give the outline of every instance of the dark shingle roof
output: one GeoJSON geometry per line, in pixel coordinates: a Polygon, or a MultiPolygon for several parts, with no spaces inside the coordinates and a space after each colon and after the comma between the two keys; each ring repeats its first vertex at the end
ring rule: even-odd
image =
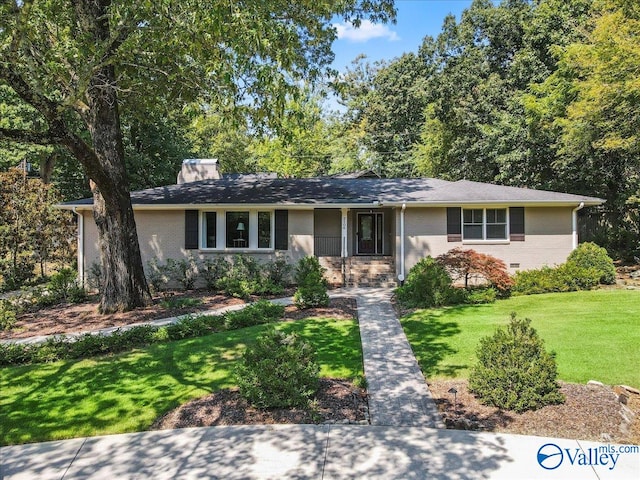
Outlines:
{"type": "MultiPolygon", "coordinates": [[[[601,204],[602,200],[597,198],[553,192],[495,185],[468,181],[451,182],[430,178],[408,179],[341,178],[323,177],[302,179],[258,178],[254,176],[235,176],[214,180],[206,180],[154,188],[133,192],[131,196],[133,205],[184,205],[251,204],[306,205],[331,204],[370,204],[376,201],[383,203],[500,203],[570,203],[601,204]]],[[[90,198],[63,204],[69,207],[74,206],[91,205],[94,201],[90,198]]]]}

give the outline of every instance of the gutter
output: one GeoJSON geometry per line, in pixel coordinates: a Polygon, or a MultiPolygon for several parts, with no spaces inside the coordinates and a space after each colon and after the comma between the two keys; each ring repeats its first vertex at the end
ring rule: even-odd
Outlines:
{"type": "Polygon", "coordinates": [[[577,212],[585,207],[585,202],[581,202],[577,207],[572,210],[572,250],[576,249],[578,245],[578,217],[577,212]]]}
{"type": "Polygon", "coordinates": [[[405,213],[406,205],[407,204],[403,203],[401,208],[400,217],[400,274],[398,275],[398,279],[402,285],[405,279],[405,213]]]}
{"type": "Polygon", "coordinates": [[[85,286],[84,257],[84,216],[78,211],[76,207],[73,207],[72,212],[77,215],[78,221],[78,236],[77,240],[78,246],[77,260],[78,264],[78,279],[81,286],[83,287],[85,286]]]}

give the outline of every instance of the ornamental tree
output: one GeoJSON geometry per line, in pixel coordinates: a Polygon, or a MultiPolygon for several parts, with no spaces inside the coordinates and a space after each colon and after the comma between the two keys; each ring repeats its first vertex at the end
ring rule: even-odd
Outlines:
{"type": "Polygon", "coordinates": [[[0,85],[7,85],[21,101],[35,109],[41,120],[31,128],[15,125],[0,125],[0,141],[62,146],[78,159],[90,181],[94,202],[94,218],[98,229],[104,284],[100,306],[102,312],[122,311],[147,304],[151,299],[144,275],[130,195],[120,118],[121,110],[140,115],[152,110],[158,112],[195,102],[230,118],[237,113],[252,113],[256,119],[275,119],[282,110],[287,93],[295,92],[299,80],[318,78],[332,59],[331,44],[337,34],[332,22],[336,14],[357,25],[364,18],[379,22],[394,19],[393,0],[347,0],[339,2],[274,0],[269,2],[204,1],[200,0],[133,2],[126,0],[10,0],[0,3],[0,85]]]}
{"type": "Polygon", "coordinates": [[[480,253],[474,250],[470,249],[455,248],[437,257],[437,262],[443,266],[451,276],[454,281],[459,281],[463,280],[465,288],[468,288],[470,280],[475,281],[480,280],[488,283],[503,292],[508,291],[514,283],[506,269],[506,265],[502,260],[487,254],[480,253]]]}

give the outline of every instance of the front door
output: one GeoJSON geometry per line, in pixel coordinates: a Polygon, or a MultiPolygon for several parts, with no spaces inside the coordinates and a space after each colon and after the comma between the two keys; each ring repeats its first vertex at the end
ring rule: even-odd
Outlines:
{"type": "Polygon", "coordinates": [[[357,216],[357,253],[361,255],[382,255],[383,251],[383,215],[380,211],[375,213],[358,213],[357,216]]]}

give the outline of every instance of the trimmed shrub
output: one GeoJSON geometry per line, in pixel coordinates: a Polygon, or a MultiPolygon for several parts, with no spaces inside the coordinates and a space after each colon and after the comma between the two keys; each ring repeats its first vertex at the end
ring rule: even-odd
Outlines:
{"type": "Polygon", "coordinates": [[[230,267],[220,281],[220,286],[226,294],[240,298],[247,298],[251,295],[260,291],[261,280],[260,267],[256,260],[251,256],[236,254],[230,267]]]}
{"type": "Polygon", "coordinates": [[[321,307],[326,307],[329,303],[329,299],[327,291],[327,282],[323,275],[324,269],[320,264],[318,259],[312,255],[301,259],[296,266],[295,275],[295,281],[298,286],[293,298],[293,302],[296,307],[303,309],[321,307]]]}
{"type": "Polygon", "coordinates": [[[514,285],[512,289],[512,293],[522,295],[572,291],[581,290],[589,290],[598,285],[600,276],[600,272],[593,268],[584,268],[572,263],[568,262],[555,268],[545,266],[539,269],[529,270],[517,272],[514,278],[514,285]]]}
{"type": "Polygon", "coordinates": [[[170,279],[178,283],[186,290],[193,290],[198,274],[196,263],[191,255],[186,259],[181,259],[177,260],[171,259],[167,259],[165,268],[169,275],[170,279]]]}
{"type": "Polygon", "coordinates": [[[161,265],[156,257],[147,262],[147,280],[151,288],[155,293],[159,292],[165,288],[169,281],[169,273],[165,265],[161,265]]]}
{"type": "Polygon", "coordinates": [[[584,269],[595,269],[599,275],[598,282],[604,284],[615,284],[616,280],[616,270],[612,260],[609,256],[606,249],[601,247],[594,243],[590,242],[586,242],[581,244],[571,252],[567,260],[567,264],[571,264],[584,269]]]}
{"type": "Polygon", "coordinates": [[[239,386],[241,395],[253,405],[260,408],[271,408],[304,407],[308,402],[310,397],[317,392],[319,367],[315,359],[315,353],[312,347],[295,334],[286,334],[273,328],[269,329],[259,336],[255,344],[245,351],[239,364],[235,370],[236,381],[239,386]]]}
{"type": "Polygon", "coordinates": [[[212,259],[206,259],[203,263],[201,269],[201,275],[205,283],[207,290],[216,291],[222,288],[220,284],[222,279],[231,267],[231,264],[223,257],[216,257],[212,259]]]}
{"type": "Polygon", "coordinates": [[[452,286],[452,280],[448,272],[433,258],[429,256],[422,259],[410,270],[404,285],[396,289],[396,295],[398,299],[404,306],[412,308],[430,308],[455,303],[461,300],[460,297],[452,286]]]}
{"type": "Polygon", "coordinates": [[[86,292],[77,285],[77,273],[74,269],[64,268],[53,274],[47,284],[46,288],[57,301],[69,301],[76,303],[83,301],[86,297],[86,292]]]}
{"type": "Polygon", "coordinates": [[[98,291],[102,291],[104,285],[103,274],[101,265],[97,262],[92,262],[87,273],[87,284],[89,288],[98,291]]]}
{"type": "Polygon", "coordinates": [[[262,267],[266,280],[274,285],[279,286],[283,289],[290,284],[291,278],[290,278],[293,268],[287,261],[285,258],[280,257],[266,263],[262,267]]]}
{"type": "Polygon", "coordinates": [[[465,288],[470,288],[469,282],[480,283],[486,283],[494,287],[504,295],[508,293],[514,282],[507,271],[506,265],[502,260],[487,254],[480,253],[474,250],[470,249],[455,248],[437,257],[436,261],[444,267],[455,282],[463,279],[465,288]]]}
{"type": "Polygon", "coordinates": [[[520,412],[539,408],[546,405],[560,403],[564,401],[557,382],[557,368],[554,354],[546,352],[543,341],[539,338],[529,319],[518,319],[513,312],[509,325],[503,328],[498,328],[494,335],[481,339],[477,350],[478,362],[472,369],[469,379],[470,391],[477,395],[483,404],[520,412]]]}
{"type": "Polygon", "coordinates": [[[10,301],[4,299],[0,299],[0,330],[10,330],[15,325],[16,321],[16,312],[15,308],[10,301]]]}
{"type": "Polygon", "coordinates": [[[486,288],[475,288],[467,291],[465,303],[472,304],[483,304],[494,303],[498,297],[498,293],[496,289],[492,287],[486,288]]]}
{"type": "Polygon", "coordinates": [[[283,315],[285,310],[284,306],[275,304],[265,300],[261,300],[240,310],[227,312],[224,316],[224,322],[225,328],[230,330],[268,323],[274,322],[280,319],[283,315]]]}

